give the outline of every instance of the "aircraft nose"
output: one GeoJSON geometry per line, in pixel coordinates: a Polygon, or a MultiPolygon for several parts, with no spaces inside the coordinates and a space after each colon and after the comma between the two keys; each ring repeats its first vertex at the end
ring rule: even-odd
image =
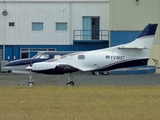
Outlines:
{"type": "Polygon", "coordinates": [[[8,63],[4,64],[5,65],[1,68],[6,69],[10,69],[11,66],[10,63],[8,63]]]}

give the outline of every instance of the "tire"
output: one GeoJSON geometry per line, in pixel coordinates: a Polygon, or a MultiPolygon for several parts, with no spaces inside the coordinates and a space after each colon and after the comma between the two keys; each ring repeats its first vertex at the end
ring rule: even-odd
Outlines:
{"type": "Polygon", "coordinates": [[[66,84],[67,85],[74,86],[74,82],[72,81],[71,81],[66,84]]]}
{"type": "Polygon", "coordinates": [[[33,82],[29,82],[28,85],[29,87],[33,87],[34,85],[34,83],[33,82]]]}
{"type": "Polygon", "coordinates": [[[109,73],[109,71],[102,71],[101,74],[104,75],[108,75],[109,73]]]}
{"type": "Polygon", "coordinates": [[[100,72],[98,71],[93,71],[92,74],[96,76],[99,76],[100,74],[100,72]]]}

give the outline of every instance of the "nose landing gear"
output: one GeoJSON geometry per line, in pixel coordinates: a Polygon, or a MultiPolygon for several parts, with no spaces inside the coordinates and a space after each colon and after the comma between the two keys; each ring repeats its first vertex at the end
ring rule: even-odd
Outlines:
{"type": "Polygon", "coordinates": [[[29,75],[30,80],[28,84],[29,87],[33,87],[34,85],[32,74],[32,71],[30,69],[30,77],[29,75]]]}
{"type": "Polygon", "coordinates": [[[74,86],[74,82],[73,81],[74,79],[72,75],[70,74],[72,73],[66,73],[68,74],[64,74],[68,77],[68,83],[67,81],[66,85],[74,86]]]}

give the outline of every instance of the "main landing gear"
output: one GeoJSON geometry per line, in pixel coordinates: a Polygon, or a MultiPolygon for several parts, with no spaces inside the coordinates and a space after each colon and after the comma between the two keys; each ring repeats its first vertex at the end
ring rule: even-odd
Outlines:
{"type": "Polygon", "coordinates": [[[65,84],[67,85],[74,86],[74,82],[73,81],[74,79],[72,75],[70,74],[72,73],[66,73],[68,74],[64,74],[67,76],[68,80],[69,81],[65,84]]]}
{"type": "Polygon", "coordinates": [[[32,71],[30,69],[30,77],[29,75],[30,80],[28,84],[29,87],[33,87],[34,85],[32,74],[32,71]]]}
{"type": "Polygon", "coordinates": [[[108,75],[109,73],[109,71],[92,71],[92,74],[96,76],[98,76],[102,74],[103,75],[108,75]]]}

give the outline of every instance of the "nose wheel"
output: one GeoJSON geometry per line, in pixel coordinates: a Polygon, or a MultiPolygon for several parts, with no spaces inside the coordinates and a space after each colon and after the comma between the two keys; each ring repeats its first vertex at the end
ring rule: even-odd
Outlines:
{"type": "Polygon", "coordinates": [[[64,74],[67,76],[68,80],[69,81],[65,84],[67,85],[74,86],[74,84],[73,80],[74,80],[73,76],[69,73],[68,74],[64,74]]]}
{"type": "Polygon", "coordinates": [[[29,75],[30,80],[28,84],[29,87],[33,87],[34,85],[32,74],[32,71],[30,69],[30,77],[29,75]]]}
{"type": "Polygon", "coordinates": [[[29,82],[28,85],[29,87],[33,87],[34,86],[34,82],[29,82]]]}
{"type": "Polygon", "coordinates": [[[69,81],[65,84],[67,85],[74,86],[74,82],[73,81],[69,81]]]}

